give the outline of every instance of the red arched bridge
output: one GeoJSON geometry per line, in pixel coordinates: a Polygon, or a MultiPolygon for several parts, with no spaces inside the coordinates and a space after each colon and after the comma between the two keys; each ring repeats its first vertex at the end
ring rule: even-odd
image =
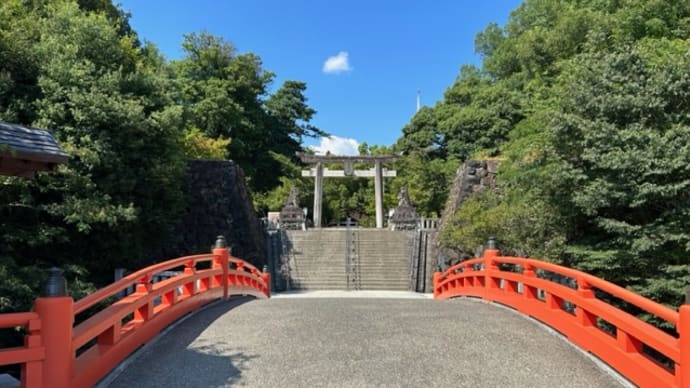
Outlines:
{"type": "Polygon", "coordinates": [[[64,285],[57,278],[35,302],[34,312],[0,314],[0,328],[23,327],[26,333],[23,347],[0,349],[0,365],[20,365],[22,387],[89,387],[99,383],[117,367],[125,372],[106,383],[115,386],[221,386],[235,383],[266,386],[316,385],[351,386],[373,385],[546,386],[610,386],[622,383],[604,372],[582,353],[591,354],[633,384],[642,387],[690,387],[690,305],[682,305],[678,312],[587,273],[537,260],[502,256],[490,245],[482,257],[466,261],[434,275],[434,299],[469,297],[495,303],[474,303],[465,298],[454,301],[359,299],[328,299],[270,298],[270,275],[231,255],[221,238],[211,253],[174,259],[142,269],[76,302],[64,295],[64,285]],[[154,348],[125,368],[117,366],[166,328],[166,334],[156,339],[154,348]],[[537,324],[495,304],[505,305],[554,329],[583,352],[579,352],[537,324]],[[674,329],[662,330],[630,313],[630,306],[674,329]],[[173,269],[183,269],[170,278],[153,284],[154,275],[173,269]],[[114,297],[132,286],[135,292],[121,298],[114,297]],[[248,296],[266,301],[246,303],[248,296]],[[170,326],[184,316],[189,317],[183,323],[170,326]],[[231,297],[233,302],[210,304],[231,297]],[[244,365],[262,365],[249,370],[244,365]]]}

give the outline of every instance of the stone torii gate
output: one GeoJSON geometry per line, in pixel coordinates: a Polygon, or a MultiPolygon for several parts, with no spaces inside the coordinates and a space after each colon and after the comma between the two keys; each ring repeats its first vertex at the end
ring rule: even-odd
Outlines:
{"type": "Polygon", "coordinates": [[[392,162],[398,158],[394,155],[370,156],[333,156],[313,155],[298,153],[297,154],[301,161],[305,163],[315,164],[315,168],[302,171],[302,177],[310,177],[315,178],[313,213],[314,227],[319,228],[321,224],[323,188],[323,177],[374,177],[375,185],[376,225],[377,228],[383,228],[383,177],[396,177],[396,171],[384,169],[381,164],[384,162],[392,162]],[[353,163],[373,163],[375,168],[367,170],[354,170],[353,163]],[[324,167],[324,163],[344,163],[344,170],[331,170],[324,167]]]}

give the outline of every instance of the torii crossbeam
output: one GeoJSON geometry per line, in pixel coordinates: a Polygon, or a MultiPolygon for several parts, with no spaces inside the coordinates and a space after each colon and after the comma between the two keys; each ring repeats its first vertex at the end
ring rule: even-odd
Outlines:
{"type": "Polygon", "coordinates": [[[313,217],[314,227],[318,228],[321,227],[321,222],[323,187],[323,177],[374,177],[375,183],[376,227],[383,228],[383,177],[396,177],[396,170],[387,170],[382,167],[382,162],[392,162],[398,158],[394,155],[370,156],[334,156],[314,155],[298,153],[297,154],[301,161],[305,163],[315,164],[315,168],[302,171],[302,177],[315,177],[314,192],[313,217]],[[353,163],[373,163],[375,168],[367,170],[354,170],[353,163]],[[330,170],[323,167],[324,163],[344,163],[344,170],[330,170]]]}

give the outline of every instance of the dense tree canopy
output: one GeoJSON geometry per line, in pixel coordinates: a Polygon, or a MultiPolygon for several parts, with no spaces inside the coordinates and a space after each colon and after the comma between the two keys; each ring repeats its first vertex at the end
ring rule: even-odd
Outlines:
{"type": "Polygon", "coordinates": [[[504,252],[537,256],[579,267],[634,289],[663,302],[677,306],[690,278],[690,236],[687,232],[690,207],[687,196],[690,95],[688,91],[690,2],[617,0],[526,0],[511,16],[504,29],[493,23],[476,36],[476,50],[483,59],[482,68],[463,66],[456,81],[437,105],[420,111],[405,128],[397,146],[409,154],[422,153],[437,161],[475,157],[495,157],[501,160],[498,193],[484,193],[469,199],[457,212],[443,238],[449,245],[471,251],[490,234],[499,235],[504,252]]]}
{"type": "Polygon", "coordinates": [[[268,93],[274,74],[263,68],[260,58],[253,53],[239,53],[230,42],[205,33],[185,35],[183,46],[185,58],[169,63],[151,43],[142,44],[128,22],[128,16],[109,0],[84,0],[34,1],[12,0],[0,2],[0,120],[52,130],[71,159],[54,174],[40,174],[33,180],[0,176],[0,279],[0,312],[28,309],[40,277],[36,268],[57,264],[66,269],[75,295],[90,290],[89,282],[110,281],[113,268],[138,266],[145,262],[148,248],[166,239],[183,206],[182,183],[186,158],[234,158],[244,169],[251,187],[259,196],[276,187],[295,152],[301,149],[302,137],[325,134],[309,122],[316,112],[306,104],[306,83],[287,80],[273,95],[268,93]]]}
{"type": "Polygon", "coordinates": [[[242,167],[249,179],[250,187],[257,192],[264,192],[278,186],[281,174],[285,172],[284,160],[279,155],[289,158],[302,149],[301,142],[304,136],[326,135],[322,131],[309,123],[316,111],[307,105],[306,84],[298,81],[286,81],[277,91],[266,98],[268,88],[275,75],[263,68],[260,58],[253,53],[237,54],[234,46],[220,38],[206,33],[186,35],[182,46],[186,54],[184,58],[171,64],[183,103],[186,133],[196,133],[197,143],[203,143],[202,134],[207,138],[226,142],[226,154],[242,167]]]}

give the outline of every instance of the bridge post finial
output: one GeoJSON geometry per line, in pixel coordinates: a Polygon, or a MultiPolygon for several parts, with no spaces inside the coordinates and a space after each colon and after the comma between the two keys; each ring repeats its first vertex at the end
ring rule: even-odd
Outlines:
{"type": "Polygon", "coordinates": [[[66,279],[62,276],[63,272],[61,268],[53,267],[46,270],[48,275],[46,279],[42,285],[41,292],[41,297],[62,297],[67,296],[66,279]]]}
{"type": "Polygon", "coordinates": [[[266,286],[266,288],[265,292],[266,296],[270,297],[271,291],[271,274],[269,273],[269,269],[268,265],[264,265],[263,268],[262,273],[259,275],[263,280],[266,286]]]}
{"type": "Polygon", "coordinates": [[[489,249],[496,249],[496,241],[494,236],[490,236],[488,240],[487,247],[489,249]]]}
{"type": "Polygon", "coordinates": [[[222,272],[222,278],[221,285],[223,289],[223,298],[224,300],[228,298],[228,288],[229,266],[229,262],[230,250],[227,246],[227,241],[223,235],[219,235],[213,247],[212,252],[216,257],[214,260],[214,268],[221,268],[222,272]]]}
{"type": "Polygon", "coordinates": [[[223,235],[219,235],[218,237],[217,235],[217,240],[216,240],[214,248],[227,248],[227,242],[224,236],[223,235]]]}

